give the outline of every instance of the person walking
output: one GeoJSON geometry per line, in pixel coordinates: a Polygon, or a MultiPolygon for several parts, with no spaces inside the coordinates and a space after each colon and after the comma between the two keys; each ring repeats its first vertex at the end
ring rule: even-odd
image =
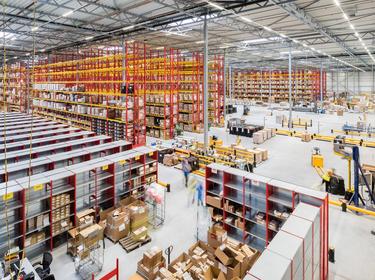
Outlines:
{"type": "Polygon", "coordinates": [[[201,182],[197,182],[196,186],[197,202],[198,206],[203,206],[203,186],[201,182]]]}
{"type": "Polygon", "coordinates": [[[322,184],[325,184],[325,191],[328,192],[330,191],[331,183],[330,185],[331,178],[334,173],[333,174],[333,170],[329,169],[328,168],[327,172],[324,173],[322,177],[322,184]]]}
{"type": "Polygon", "coordinates": [[[186,157],[184,160],[183,158],[182,165],[182,170],[184,174],[185,180],[185,187],[189,186],[188,185],[188,178],[190,173],[192,169],[186,157]]]}

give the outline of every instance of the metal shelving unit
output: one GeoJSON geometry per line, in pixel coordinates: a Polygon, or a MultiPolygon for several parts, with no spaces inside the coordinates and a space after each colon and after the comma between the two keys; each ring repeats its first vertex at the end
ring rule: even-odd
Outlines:
{"type": "MultiPolygon", "coordinates": [[[[288,101],[289,87],[289,75],[288,71],[274,70],[270,71],[256,70],[232,70],[233,97],[236,99],[242,99],[257,100],[267,102],[277,102],[288,101]]],[[[292,72],[292,98],[294,102],[303,101],[307,101],[311,102],[320,98],[320,71],[318,70],[313,71],[307,70],[296,70],[292,72]]],[[[326,73],[324,70],[322,77],[323,95],[326,95],[326,73]]]]}
{"type": "MultiPolygon", "coordinates": [[[[315,225],[315,241],[314,246],[316,254],[319,255],[319,262],[315,258],[315,266],[313,271],[319,270],[321,275],[319,279],[326,279],[328,271],[328,194],[297,186],[293,184],[265,177],[219,164],[213,163],[206,166],[206,203],[211,209],[212,218],[214,223],[218,223],[223,226],[230,236],[249,245],[261,251],[271,248],[272,242],[281,238],[280,231],[288,231],[295,220],[301,218],[292,216],[306,216],[310,223],[315,225]]],[[[303,235],[293,227],[293,235],[303,235]]],[[[306,273],[307,264],[305,268],[293,273],[306,273]]],[[[314,238],[306,241],[310,242],[314,238]]],[[[271,279],[266,277],[261,279],[271,279]]],[[[306,256],[305,260],[309,260],[306,256]]]]}

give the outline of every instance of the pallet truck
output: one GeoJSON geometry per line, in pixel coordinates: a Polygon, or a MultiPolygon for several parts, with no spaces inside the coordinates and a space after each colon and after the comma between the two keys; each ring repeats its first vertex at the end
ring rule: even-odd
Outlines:
{"type": "Polygon", "coordinates": [[[359,192],[359,182],[361,177],[366,187],[370,197],[371,202],[375,204],[375,199],[371,189],[360,164],[359,146],[351,144],[345,142],[345,136],[336,136],[333,143],[334,147],[334,153],[340,156],[348,161],[348,173],[349,177],[348,189],[345,196],[346,199],[349,200],[348,204],[354,203],[355,206],[359,207],[359,200],[365,207],[365,203],[363,198],[359,192]],[[353,172],[354,176],[354,187],[352,187],[351,182],[351,164],[352,160],[354,164],[353,172]]]}

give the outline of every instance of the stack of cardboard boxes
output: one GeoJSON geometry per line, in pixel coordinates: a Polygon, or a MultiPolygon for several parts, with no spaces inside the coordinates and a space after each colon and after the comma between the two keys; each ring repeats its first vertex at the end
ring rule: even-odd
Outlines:
{"type": "Polygon", "coordinates": [[[89,256],[92,249],[96,247],[99,241],[103,239],[103,235],[104,229],[101,225],[95,223],[95,210],[91,209],[88,209],[83,211],[76,214],[77,227],[72,229],[68,231],[69,237],[67,249],[67,252],[73,256],[80,256],[81,260],[89,256]]]}
{"type": "Polygon", "coordinates": [[[114,210],[107,215],[106,219],[105,234],[108,238],[114,242],[116,242],[121,239],[129,235],[130,229],[130,219],[129,212],[125,208],[121,207],[114,210]]]}
{"type": "Polygon", "coordinates": [[[312,139],[311,133],[310,135],[309,133],[305,131],[306,132],[302,133],[301,138],[302,142],[310,142],[312,139]]]}
{"type": "Polygon", "coordinates": [[[142,260],[138,262],[137,269],[137,273],[146,279],[150,279],[151,280],[156,279],[158,273],[161,268],[165,266],[165,258],[163,257],[162,250],[156,247],[154,247],[144,253],[143,256],[142,260]]]}
{"type": "Polygon", "coordinates": [[[264,129],[254,133],[253,136],[253,143],[256,144],[261,144],[265,142],[267,140],[275,136],[276,134],[276,133],[275,129],[267,128],[269,129],[264,129]]]}
{"type": "Polygon", "coordinates": [[[108,238],[114,242],[116,242],[125,237],[129,236],[131,233],[132,238],[137,241],[144,239],[148,236],[148,207],[144,202],[133,197],[129,197],[120,201],[116,208],[112,208],[106,211],[103,211],[100,216],[100,223],[105,229],[105,234],[108,238]]]}
{"type": "Polygon", "coordinates": [[[252,266],[259,256],[259,252],[242,243],[227,238],[227,232],[219,227],[212,227],[208,233],[208,243],[200,241],[191,246],[187,252],[182,254],[170,263],[169,267],[163,267],[164,260],[161,255],[161,250],[157,251],[149,256],[146,253],[143,258],[138,264],[137,275],[130,279],[163,280],[178,280],[182,279],[187,280],[234,280],[243,279],[247,272],[252,266]]]}
{"type": "Polygon", "coordinates": [[[62,195],[57,195],[52,197],[52,220],[53,224],[52,229],[52,234],[55,235],[60,233],[72,227],[72,223],[70,220],[70,213],[71,215],[70,206],[70,195],[68,194],[60,194],[62,195]]]}

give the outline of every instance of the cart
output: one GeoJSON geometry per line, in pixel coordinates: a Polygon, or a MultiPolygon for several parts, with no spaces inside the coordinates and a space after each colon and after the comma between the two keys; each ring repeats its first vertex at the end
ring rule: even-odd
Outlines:
{"type": "Polygon", "coordinates": [[[165,219],[166,195],[166,188],[163,186],[157,183],[152,183],[147,187],[146,194],[146,200],[145,200],[148,205],[149,211],[149,223],[154,227],[152,228],[157,228],[164,224],[165,219]]]}
{"type": "MultiPolygon", "coordinates": [[[[92,275],[97,275],[102,269],[104,261],[104,244],[101,246],[100,242],[98,242],[87,250],[87,255],[82,258],[79,256],[76,257],[74,262],[75,264],[75,268],[76,272],[80,277],[82,279],[92,279],[92,275]]],[[[104,240],[101,241],[104,243],[104,240]]]]}

